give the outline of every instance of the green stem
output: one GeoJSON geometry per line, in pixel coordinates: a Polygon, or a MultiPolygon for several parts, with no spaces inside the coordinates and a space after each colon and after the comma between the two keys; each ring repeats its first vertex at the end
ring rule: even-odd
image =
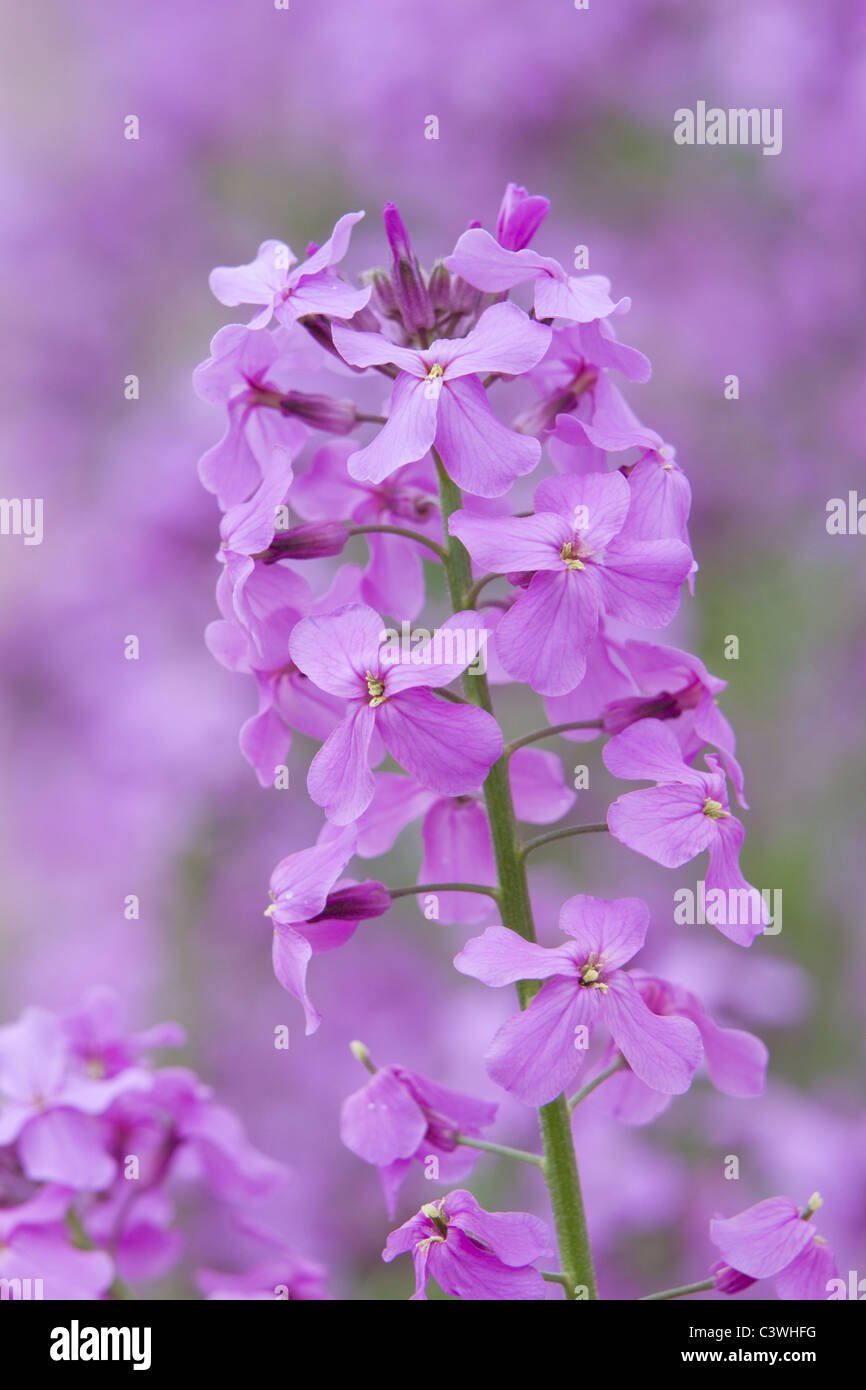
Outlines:
{"type": "Polygon", "coordinates": [[[592,729],[601,729],[604,723],[600,718],[592,720],[570,721],[536,730],[510,743],[506,748],[505,755],[509,757],[520,748],[541,740],[573,730],[592,729]]]}
{"type": "Polygon", "coordinates": [[[524,858],[533,851],[545,845],[571,837],[594,833],[607,832],[609,828],[606,823],[595,823],[582,826],[568,827],[542,835],[529,841],[522,846],[520,852],[524,858]]]}
{"type": "Polygon", "coordinates": [[[445,550],[435,541],[409,528],[383,524],[372,524],[370,525],[360,525],[347,527],[348,534],[352,536],[373,533],[381,533],[398,535],[415,541],[419,544],[424,546],[436,554],[443,561],[445,557],[445,550]]]}
{"type": "Polygon", "coordinates": [[[499,892],[495,887],[463,883],[438,883],[434,884],[426,884],[401,888],[392,888],[386,889],[392,899],[415,895],[443,892],[463,892],[487,895],[498,901],[499,897],[499,892]]]}
{"type": "Polygon", "coordinates": [[[589,1095],[599,1086],[612,1075],[627,1066],[625,1059],[621,1054],[614,1063],[589,1082],[568,1101],[568,1106],[570,1113],[589,1095]]]}
{"type": "Polygon", "coordinates": [[[703,1281],[692,1284],[658,1292],[644,1297],[640,1301],[663,1301],[690,1295],[699,1292],[712,1290],[715,1286],[715,1278],[710,1278],[703,1281]]]}
{"type": "Polygon", "coordinates": [[[455,1142],[459,1145],[478,1149],[489,1153],[544,1169],[545,1160],[542,1156],[507,1146],[500,1145],[494,1142],[471,1138],[458,1135],[455,1142]]]}
{"type": "MultiPolygon", "coordinates": [[[[598,1298],[566,1098],[561,1095],[538,1111],[544,1151],[544,1172],[554,1218],[567,1297],[574,1300],[576,1287],[586,1287],[590,1299],[598,1298]]],[[[502,924],[529,941],[536,940],[525,867],[517,837],[507,758],[503,754],[490,770],[484,790],[499,881],[502,924]]],[[[454,611],[466,610],[473,585],[471,562],[463,545],[454,537],[448,537],[445,568],[454,611]]],[[[439,481],[441,510],[446,532],[449,517],[462,506],[462,496],[434,450],[439,481]]],[[[468,700],[492,715],[492,702],[485,674],[465,672],[463,685],[468,700]]],[[[520,981],[517,987],[521,1007],[526,1008],[541,986],[537,981],[520,981]]]]}

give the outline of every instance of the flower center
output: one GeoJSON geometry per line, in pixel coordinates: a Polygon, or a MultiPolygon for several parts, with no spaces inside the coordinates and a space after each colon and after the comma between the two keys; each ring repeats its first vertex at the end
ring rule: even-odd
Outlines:
{"type": "Polygon", "coordinates": [[[563,544],[560,555],[569,570],[584,570],[586,567],[582,560],[575,553],[576,547],[575,542],[570,541],[563,544]]]}
{"type": "Polygon", "coordinates": [[[589,988],[598,989],[605,993],[608,991],[608,985],[601,980],[601,976],[603,965],[601,958],[596,962],[595,953],[591,953],[589,958],[580,971],[580,980],[582,985],[589,988]]]}
{"type": "Polygon", "coordinates": [[[442,365],[438,363],[435,363],[429,368],[426,379],[431,380],[443,377],[444,375],[444,369],[442,365]]]}
{"type": "Polygon", "coordinates": [[[382,704],[387,697],[385,695],[385,685],[379,678],[375,676],[368,670],[365,675],[368,693],[370,697],[369,702],[370,707],[374,708],[382,704]]]}
{"type": "Polygon", "coordinates": [[[731,813],[724,810],[720,802],[707,797],[702,809],[702,814],[713,820],[717,820],[725,817],[729,817],[731,813]]]}

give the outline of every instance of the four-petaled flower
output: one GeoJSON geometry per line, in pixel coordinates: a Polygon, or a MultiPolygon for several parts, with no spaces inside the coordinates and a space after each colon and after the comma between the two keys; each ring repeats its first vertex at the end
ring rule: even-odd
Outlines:
{"type": "Polygon", "coordinates": [[[547,1286],[532,1262],[550,1250],[546,1224],[528,1213],[485,1212],[469,1191],[458,1189],[436,1202],[425,1204],[418,1213],[389,1235],[382,1258],[388,1263],[403,1253],[412,1252],[417,1284],[412,1300],[426,1300],[426,1288],[431,1275],[445,1294],[467,1301],[502,1300],[544,1300],[547,1286]]]}

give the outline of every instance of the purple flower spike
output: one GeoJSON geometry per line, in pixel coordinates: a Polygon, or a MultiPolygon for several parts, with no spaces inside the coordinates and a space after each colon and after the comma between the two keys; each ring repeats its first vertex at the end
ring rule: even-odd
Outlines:
{"type": "Polygon", "coordinates": [[[716,755],[706,755],[707,773],[691,767],[683,760],[681,747],[668,725],[654,718],[635,723],[610,740],[602,753],[607,768],[618,778],[654,780],[657,786],[621,795],[608,809],[608,825],[613,835],[628,847],[668,868],[679,867],[706,849],[710,852],[706,879],[707,891],[720,890],[727,895],[729,907],[724,920],[713,923],[733,942],[748,947],[768,923],[769,914],[760,892],[745,881],[739,866],[739,855],[745,836],[744,825],[730,812],[724,773],[716,755]]]}
{"type": "Polygon", "coordinates": [[[307,618],[296,625],[290,640],[291,659],[319,688],[345,701],[345,716],[312,761],[307,784],[311,796],[334,824],[347,825],[364,812],[375,792],[371,767],[382,758],[382,745],[423,786],[452,795],[476,790],[502,752],[503,740],[498,724],[488,713],[474,707],[447,705],[433,696],[430,689],[449,685],[476,657],[487,639],[480,616],[468,610],[448,620],[424,649],[413,651],[409,660],[391,660],[381,648],[388,632],[380,616],[364,605],[349,605],[328,616],[307,618]]]}
{"type": "Polygon", "coordinates": [[[723,1263],[715,1265],[716,1287],[725,1293],[735,1293],[761,1278],[775,1278],[777,1294],[781,1300],[825,1301],[829,1295],[829,1282],[838,1276],[834,1259],[825,1241],[816,1234],[810,1219],[823,1202],[815,1193],[802,1212],[788,1197],[775,1197],[759,1203],[730,1219],[715,1219],[710,1222],[710,1237],[723,1256],[723,1263]]]}
{"type": "Polygon", "coordinates": [[[525,1010],[507,1020],[495,1036],[486,1057],[489,1076],[528,1106],[546,1105],[568,1087],[582,1066],[592,1029],[603,1021],[635,1074],[650,1088],[670,1095],[686,1092],[703,1051],[698,1030],[690,1019],[658,1016],[649,1009],[635,983],[621,967],[644,945],[650,911],[640,899],[602,900],[577,894],[562,906],[559,925],[572,940],[557,948],[541,948],[502,926],[489,927],[481,936],[470,940],[454,962],[459,971],[494,987],[531,979],[548,981],[525,1010]]]}
{"type": "Polygon", "coordinates": [[[439,1201],[428,1204],[389,1236],[382,1258],[388,1263],[403,1253],[412,1252],[417,1284],[411,1301],[426,1300],[427,1281],[432,1276],[444,1293],[465,1301],[542,1300],[547,1296],[545,1283],[531,1262],[549,1252],[549,1236],[544,1222],[526,1213],[484,1212],[470,1192],[457,1189],[439,1201]]]}
{"type": "Polygon", "coordinates": [[[334,328],[333,341],[347,363],[362,368],[390,363],[401,369],[392,393],[388,422],[370,444],[349,456],[348,469],[355,479],[377,483],[403,465],[422,459],[435,444],[452,479],[469,493],[487,498],[504,495],[516,479],[533,470],[540,459],[540,442],[509,430],[493,413],[478,374],[495,372],[518,376],[536,364],[547,350],[551,330],[533,321],[513,303],[491,305],[464,339],[436,339],[426,350],[396,346],[381,334],[356,332],[339,326],[334,328]]]}
{"type": "Polygon", "coordinates": [[[457,1134],[480,1138],[482,1129],[494,1122],[498,1107],[441,1086],[405,1068],[388,1066],[378,1069],[372,1078],[344,1102],[341,1114],[341,1141],[356,1155],[379,1169],[389,1215],[394,1216],[397,1195],[414,1159],[425,1165],[432,1156],[436,1160],[438,1178],[445,1183],[466,1178],[479,1154],[474,1149],[456,1146],[457,1134]]]}

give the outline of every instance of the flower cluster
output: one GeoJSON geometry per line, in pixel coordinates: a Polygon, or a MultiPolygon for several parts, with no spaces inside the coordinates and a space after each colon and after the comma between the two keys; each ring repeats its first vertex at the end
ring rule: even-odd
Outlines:
{"type": "MultiPolygon", "coordinates": [[[[14,1297],[85,1299],[125,1297],[124,1287],[149,1283],[173,1271],[184,1251],[184,1239],[176,1227],[175,1193],[194,1187],[222,1201],[240,1222],[251,1204],[282,1186],[287,1170],[251,1146],[236,1115],[215,1100],[210,1089],[187,1067],[154,1065],[150,1051],[184,1044],[183,1030],[168,1023],[137,1034],[121,1032],[114,996],[95,990],[76,1013],[62,1016],[32,1007],[15,1023],[0,1028],[0,1273],[14,1297]]],[[[323,1270],[286,1251],[275,1283],[297,1283],[292,1298],[325,1298],[323,1270]]],[[[200,1277],[212,1297],[235,1279],[255,1282],[256,1270],[240,1276],[216,1276],[204,1270],[200,1277]]]]}
{"type": "MultiPolygon", "coordinates": [[[[255,677],[259,705],[240,733],[241,750],[265,787],[281,776],[294,732],[320,743],[307,771],[308,795],[324,816],[315,844],[293,850],[275,868],[270,884],[274,974],[304,1008],[308,1033],[322,1023],[306,984],[311,956],[340,947],[399,894],[377,881],[344,877],[352,861],[385,853],[405,827],[419,822],[424,846],[417,891],[434,894],[436,921],[487,926],[456,955],[456,969],[492,987],[516,983],[521,1007],[495,1034],[485,1060],[492,1081],[541,1114],[546,1155],[517,1155],[543,1169],[556,1208],[580,1198],[546,1142],[571,1143],[565,1092],[587,1061],[597,1029],[607,1031],[589,1088],[604,1085],[621,1120],[644,1124],[689,1087],[700,1063],[727,1095],[756,1096],[763,1088],[768,1053],[759,1038],[714,1023],[695,995],[676,983],[625,965],[645,946],[651,914],[642,900],[571,896],[560,908],[561,943],[539,945],[529,905],[525,858],[536,845],[517,842],[515,823],[555,824],[575,803],[558,758],[528,745],[558,734],[579,740],[605,735],[604,763],[614,777],[656,784],[614,799],[604,825],[564,827],[554,837],[607,830],[625,846],[671,869],[708,851],[707,885],[755,901],[749,921],[719,926],[736,946],[749,947],[768,921],[766,907],[739,870],[744,827],[731,810],[726,779],[746,806],[733,730],[715,702],[724,685],[693,654],[651,640],[675,616],[698,571],[689,540],[690,485],[669,444],[637,418],[616,381],[649,378],[647,358],[619,341],[614,325],[630,307],[601,275],[576,275],[530,246],[549,211],[547,200],[509,184],[493,232],[474,224],[431,269],[421,265],[396,206],[384,208],[388,262],[351,279],[341,268],[361,213],[348,214],[300,261],[285,243],[266,240],[250,263],[213,271],[210,286],[222,304],[253,306],[252,319],[220,329],[194,379],[199,395],[225,411],[225,435],[200,461],[200,477],[223,511],[217,600],[222,617],[208,629],[209,648],[227,668],[255,677]],[[505,745],[490,688],[517,681],[542,697],[551,725],[505,745]],[[452,606],[431,630],[411,633],[411,624],[447,588],[452,606]],[[343,556],[337,572],[317,562],[343,556]]],[[[486,1213],[460,1188],[429,1204],[390,1236],[384,1259],[411,1250],[421,1299],[430,1275],[455,1298],[539,1298],[596,1289],[585,1249],[558,1230],[562,1272],[538,1273],[548,1233],[526,1213],[486,1213]]],[[[480,1148],[515,1154],[481,1137],[497,1109],[396,1064],[377,1069],[360,1043],[355,1051],[373,1077],[343,1105],[342,1141],[381,1174],[389,1213],[413,1160],[441,1182],[465,1179],[480,1148]]],[[[759,1278],[774,1261],[747,1259],[735,1268],[759,1278]]]]}

